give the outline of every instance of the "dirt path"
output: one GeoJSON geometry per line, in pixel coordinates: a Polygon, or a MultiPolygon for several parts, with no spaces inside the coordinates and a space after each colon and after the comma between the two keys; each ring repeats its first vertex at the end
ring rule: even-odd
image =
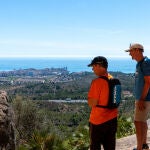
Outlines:
{"type": "MultiPolygon", "coordinates": [[[[136,135],[130,135],[132,136],[125,137],[117,140],[116,145],[116,150],[134,150],[132,149],[136,147],[136,135]]],[[[150,147],[150,129],[148,132],[148,135],[147,142],[150,147]]]]}

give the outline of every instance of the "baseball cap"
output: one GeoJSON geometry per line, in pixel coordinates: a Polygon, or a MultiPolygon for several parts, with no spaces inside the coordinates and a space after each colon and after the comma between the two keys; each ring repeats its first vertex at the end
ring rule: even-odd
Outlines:
{"type": "Polygon", "coordinates": [[[129,52],[131,50],[135,49],[139,49],[143,52],[144,51],[144,47],[140,44],[136,43],[132,44],[130,44],[129,49],[125,50],[125,52],[129,52]]]}
{"type": "Polygon", "coordinates": [[[107,68],[108,68],[108,63],[106,58],[102,56],[98,56],[94,58],[88,66],[89,67],[90,67],[95,64],[100,64],[102,67],[107,68]]]}

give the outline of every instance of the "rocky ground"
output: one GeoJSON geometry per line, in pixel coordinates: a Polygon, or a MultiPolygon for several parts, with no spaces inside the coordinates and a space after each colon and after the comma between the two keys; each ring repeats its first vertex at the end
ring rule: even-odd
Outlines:
{"type": "MultiPolygon", "coordinates": [[[[116,150],[133,150],[133,148],[136,148],[136,135],[135,134],[133,135],[119,139],[117,139],[116,146],[116,150]]],[[[150,148],[150,129],[149,127],[148,134],[147,143],[149,146],[150,148]]],[[[103,148],[101,149],[103,150],[103,148]]]]}
{"type": "MultiPolygon", "coordinates": [[[[130,135],[132,136],[125,137],[117,140],[116,145],[116,150],[134,150],[132,149],[136,147],[136,135],[130,135]]],[[[148,137],[147,142],[150,147],[150,129],[148,132],[148,137]]]]}
{"type": "MultiPolygon", "coordinates": [[[[116,145],[116,150],[134,150],[132,149],[136,147],[136,135],[130,135],[132,136],[125,137],[117,140],[116,145]]],[[[148,123],[149,128],[148,133],[147,142],[150,148],[150,120],[149,118],[148,123]]]]}

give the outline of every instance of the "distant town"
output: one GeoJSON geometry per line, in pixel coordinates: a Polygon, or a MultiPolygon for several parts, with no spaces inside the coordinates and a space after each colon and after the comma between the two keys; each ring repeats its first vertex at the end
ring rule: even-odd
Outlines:
{"type": "MultiPolygon", "coordinates": [[[[44,100],[53,99],[65,99],[69,100],[74,99],[86,99],[88,89],[92,80],[96,76],[91,72],[79,72],[69,73],[69,72],[66,67],[62,68],[54,68],[36,69],[32,68],[26,69],[22,69],[10,71],[1,71],[0,74],[0,86],[1,88],[5,88],[8,92],[14,96],[15,95],[19,94],[23,95],[26,91],[31,98],[32,99],[40,99],[44,100]],[[44,93],[43,94],[43,89],[45,89],[44,93]]],[[[127,98],[133,97],[133,79],[132,75],[119,72],[111,72],[112,75],[120,79],[122,84],[122,94],[124,98],[125,99],[129,99],[127,98]]]]}
{"type": "Polygon", "coordinates": [[[37,69],[32,68],[26,69],[22,69],[10,71],[1,71],[0,74],[0,83],[14,84],[22,84],[30,82],[35,83],[43,83],[48,80],[46,79],[49,78],[49,81],[54,82],[56,82],[69,81],[70,79],[68,75],[69,75],[69,72],[67,71],[67,67],[63,67],[65,68],[53,68],[37,69]]]}

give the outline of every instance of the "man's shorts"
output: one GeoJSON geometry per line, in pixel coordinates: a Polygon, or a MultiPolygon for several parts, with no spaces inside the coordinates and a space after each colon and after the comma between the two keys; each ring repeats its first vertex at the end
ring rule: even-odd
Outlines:
{"type": "Polygon", "coordinates": [[[137,106],[137,101],[135,101],[135,108],[134,119],[135,121],[139,121],[146,122],[148,118],[148,114],[150,111],[150,101],[146,101],[144,102],[145,104],[145,109],[143,111],[139,110],[139,108],[137,106]]]}

